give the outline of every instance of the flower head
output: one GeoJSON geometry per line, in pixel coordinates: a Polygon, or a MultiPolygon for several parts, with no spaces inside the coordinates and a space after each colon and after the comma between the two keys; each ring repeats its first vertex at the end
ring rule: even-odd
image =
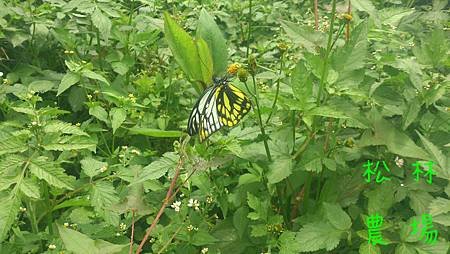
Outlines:
{"type": "Polygon", "coordinates": [[[199,201],[195,199],[196,200],[192,199],[189,199],[188,203],[188,207],[192,207],[196,210],[199,210],[199,205],[200,207],[199,201]]]}
{"type": "Polygon", "coordinates": [[[181,201],[176,201],[170,206],[177,212],[178,212],[180,211],[181,201]]]}

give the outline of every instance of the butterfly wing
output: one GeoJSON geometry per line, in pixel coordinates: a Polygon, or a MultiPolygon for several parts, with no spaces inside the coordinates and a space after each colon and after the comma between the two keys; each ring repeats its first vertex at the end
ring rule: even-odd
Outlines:
{"type": "Polygon", "coordinates": [[[234,126],[248,113],[251,108],[251,104],[249,99],[242,90],[236,87],[231,84],[225,83],[227,84],[221,85],[222,89],[218,92],[217,99],[217,109],[221,124],[231,127],[234,126]]]}
{"type": "Polygon", "coordinates": [[[222,88],[221,86],[214,86],[211,90],[208,96],[205,101],[205,105],[203,113],[201,115],[199,138],[200,136],[200,142],[202,142],[206,139],[213,133],[219,130],[223,125],[219,118],[217,110],[217,97],[219,93],[222,88]]]}
{"type": "Polygon", "coordinates": [[[192,136],[198,133],[202,116],[206,103],[206,101],[213,87],[210,87],[205,90],[202,95],[197,101],[192,110],[188,121],[188,133],[191,137],[192,136]]]}

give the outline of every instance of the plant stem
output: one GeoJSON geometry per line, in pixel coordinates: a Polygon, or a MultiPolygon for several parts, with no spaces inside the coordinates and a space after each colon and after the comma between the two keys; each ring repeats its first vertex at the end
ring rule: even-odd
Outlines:
{"type": "Polygon", "coordinates": [[[252,25],[252,0],[249,0],[249,7],[248,24],[248,29],[247,40],[246,57],[248,60],[249,55],[250,41],[252,25]]]}
{"type": "Polygon", "coordinates": [[[272,109],[267,119],[266,120],[265,124],[267,124],[269,121],[273,113],[274,112],[278,97],[279,93],[280,83],[281,76],[283,68],[284,56],[284,51],[283,51],[280,58],[280,65],[279,76],[277,80],[277,85],[275,97],[272,105],[272,109]]]}
{"type": "Polygon", "coordinates": [[[313,0],[314,2],[314,10],[315,26],[315,30],[318,31],[318,0],[313,0]]]}

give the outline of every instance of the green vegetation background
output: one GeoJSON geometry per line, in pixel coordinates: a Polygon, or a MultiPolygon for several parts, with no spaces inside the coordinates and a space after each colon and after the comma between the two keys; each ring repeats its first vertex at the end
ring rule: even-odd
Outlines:
{"type": "Polygon", "coordinates": [[[273,1],[263,0],[229,1],[73,0],[23,1],[7,0],[0,3],[0,125],[0,253],[134,253],[163,203],[171,182],[180,173],[174,189],[175,193],[147,241],[143,243],[143,253],[351,253],[448,254],[450,233],[449,96],[450,75],[448,0],[351,0],[350,14],[348,1],[319,1],[316,25],[313,1],[273,1]],[[219,131],[203,143],[185,133],[190,110],[213,76],[222,76],[230,63],[239,63],[241,67],[232,82],[246,93],[252,101],[252,110],[236,128],[219,131]],[[437,243],[427,244],[409,225],[426,213],[431,214],[439,235],[437,243]],[[382,171],[391,181],[365,183],[363,164],[368,160],[386,162],[391,172],[382,171]],[[381,230],[385,245],[368,245],[366,217],[380,214],[385,218],[381,230]],[[433,161],[436,174],[431,185],[423,175],[417,182],[412,174],[415,161],[433,161]]]}

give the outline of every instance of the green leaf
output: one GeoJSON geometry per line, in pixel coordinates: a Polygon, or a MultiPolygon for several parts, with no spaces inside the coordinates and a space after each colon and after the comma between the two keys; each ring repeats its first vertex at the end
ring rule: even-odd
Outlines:
{"type": "Polygon", "coordinates": [[[196,246],[202,246],[210,244],[212,244],[218,241],[218,239],[217,239],[209,233],[202,230],[197,232],[196,232],[193,237],[191,243],[196,246]]]}
{"type": "Polygon", "coordinates": [[[366,12],[375,19],[376,23],[380,24],[379,23],[378,13],[377,10],[370,0],[352,0],[351,3],[354,9],[366,12]]]}
{"type": "Polygon", "coordinates": [[[409,191],[408,196],[410,199],[410,207],[414,210],[417,215],[420,215],[428,212],[428,208],[430,204],[430,201],[433,200],[433,196],[431,196],[428,192],[419,190],[415,190],[417,191],[409,191]]]}
{"type": "Polygon", "coordinates": [[[55,84],[54,82],[47,80],[35,80],[28,85],[28,90],[31,91],[42,93],[44,93],[52,89],[55,84]]]}
{"type": "Polygon", "coordinates": [[[448,38],[443,29],[437,28],[430,33],[432,34],[427,34],[421,42],[420,45],[413,48],[413,52],[417,58],[420,63],[428,65],[431,65],[436,68],[440,68],[444,65],[446,60],[448,61],[448,51],[450,46],[450,42],[448,38]]]}
{"type": "Polygon", "coordinates": [[[450,200],[439,197],[437,197],[437,198],[433,200],[429,206],[429,212],[433,217],[438,215],[443,214],[450,212],[450,200]]]}
{"type": "Polygon", "coordinates": [[[315,115],[327,117],[336,118],[346,119],[348,118],[345,114],[345,113],[335,108],[334,108],[327,106],[318,106],[320,107],[316,107],[309,111],[305,112],[305,115],[315,115]]]}
{"type": "Polygon", "coordinates": [[[83,88],[75,86],[70,89],[68,97],[68,101],[70,105],[73,112],[77,112],[82,110],[84,105],[85,100],[86,102],[86,97],[83,88]]]}
{"type": "Polygon", "coordinates": [[[335,249],[338,245],[343,231],[338,230],[326,222],[315,222],[306,224],[297,234],[296,237],[297,244],[299,245],[299,252],[309,252],[316,251],[321,249],[325,249],[328,251],[335,249]]]}
{"type": "Polygon", "coordinates": [[[109,165],[105,162],[102,162],[95,159],[91,157],[87,157],[80,161],[81,165],[81,169],[82,168],[84,173],[91,178],[101,173],[101,169],[103,168],[107,169],[105,168],[109,165]]]}
{"type": "Polygon", "coordinates": [[[447,172],[447,176],[450,176],[450,172],[448,168],[447,167],[447,157],[443,155],[443,154],[439,148],[431,142],[418,132],[417,132],[428,153],[431,155],[432,159],[438,163],[442,170],[446,171],[447,172]]]}
{"type": "Polygon", "coordinates": [[[303,47],[309,52],[316,53],[316,47],[326,48],[326,35],[322,32],[314,30],[311,26],[301,25],[292,22],[281,20],[281,25],[283,29],[286,33],[288,37],[289,37],[296,43],[303,47]]]}
{"type": "Polygon", "coordinates": [[[283,180],[292,174],[292,161],[291,157],[280,157],[275,160],[269,165],[269,172],[267,173],[268,183],[270,184],[274,184],[279,182],[283,180]]]}
{"type": "Polygon", "coordinates": [[[372,215],[377,213],[383,216],[387,215],[390,208],[394,203],[394,185],[390,181],[386,181],[381,184],[381,186],[374,189],[368,192],[367,191],[368,201],[368,213],[372,215]]]}
{"type": "Polygon", "coordinates": [[[296,254],[300,252],[302,247],[301,247],[300,243],[296,239],[296,232],[284,231],[280,236],[278,239],[278,243],[280,251],[280,254],[296,254]]]}
{"type": "Polygon", "coordinates": [[[253,237],[262,237],[267,235],[268,233],[267,229],[267,225],[265,224],[258,224],[256,225],[251,225],[251,230],[250,235],[253,237]]]}
{"type": "Polygon", "coordinates": [[[84,254],[88,253],[97,254],[107,253],[109,254],[120,253],[130,245],[128,244],[124,244],[120,245],[111,243],[103,240],[94,240],[90,238],[86,235],[74,230],[58,225],[58,229],[60,237],[63,242],[66,249],[71,252],[75,254],[84,254]]]}
{"type": "Polygon", "coordinates": [[[112,108],[110,112],[112,126],[113,130],[113,135],[115,132],[122,124],[126,119],[127,114],[125,109],[121,108],[112,108]]]}
{"type": "Polygon", "coordinates": [[[374,119],[372,120],[373,128],[373,132],[370,130],[365,131],[360,139],[357,143],[358,146],[363,147],[371,145],[386,145],[390,152],[404,157],[415,158],[419,158],[427,161],[429,157],[425,151],[414,143],[406,134],[394,126],[388,121],[382,118],[376,112],[374,119]]]}
{"type": "Polygon", "coordinates": [[[359,250],[359,254],[381,254],[381,251],[379,246],[374,246],[366,241],[367,242],[362,243],[360,246],[359,250]]]}
{"type": "Polygon", "coordinates": [[[91,202],[94,209],[99,214],[104,218],[106,222],[112,225],[117,226],[119,223],[119,215],[111,210],[111,206],[119,202],[119,198],[114,187],[111,182],[103,181],[99,181],[92,185],[91,194],[91,202]]]}
{"type": "Polygon", "coordinates": [[[184,132],[178,131],[172,131],[156,129],[148,128],[132,127],[134,128],[129,128],[130,134],[134,134],[147,136],[156,137],[180,137],[183,133],[184,132]]]}
{"type": "Polygon", "coordinates": [[[0,191],[2,191],[8,189],[9,187],[17,182],[18,178],[17,176],[11,177],[13,176],[9,177],[1,176],[0,179],[0,191]]]}
{"type": "Polygon", "coordinates": [[[331,225],[340,230],[349,230],[352,224],[351,219],[345,211],[338,205],[328,203],[324,202],[323,205],[325,212],[327,218],[331,225]]]}
{"type": "Polygon", "coordinates": [[[76,73],[72,72],[69,72],[65,74],[65,75],[62,79],[60,84],[59,85],[57,95],[58,96],[66,90],[72,86],[80,81],[80,75],[76,73]]]}
{"type": "MultiPolygon", "coordinates": [[[[190,37],[188,33],[183,30],[170,16],[166,11],[164,14],[164,34],[169,46],[176,61],[191,80],[202,81],[207,84],[209,84],[211,80],[210,76],[208,80],[203,80],[204,74],[201,69],[207,67],[208,62],[201,63],[200,61],[199,54],[196,42],[190,37]]],[[[210,56],[202,60],[208,59],[212,59],[212,57],[210,56]]],[[[197,87],[200,93],[200,87],[197,87]]],[[[204,47],[201,49],[204,50],[204,47]]]]}
{"type": "Polygon", "coordinates": [[[65,173],[63,168],[62,168],[57,164],[53,162],[49,161],[48,157],[39,157],[34,159],[29,163],[29,167],[33,175],[40,179],[45,180],[49,184],[56,187],[66,189],[73,190],[72,184],[75,177],[70,176],[65,173]]]}
{"type": "Polygon", "coordinates": [[[103,13],[99,8],[96,8],[94,12],[93,12],[91,16],[92,24],[98,29],[100,33],[106,41],[108,40],[112,24],[111,25],[111,20],[105,15],[103,13]]]}
{"type": "Polygon", "coordinates": [[[94,106],[89,109],[89,114],[106,123],[108,123],[108,114],[104,108],[100,106],[94,106]]]}
{"type": "Polygon", "coordinates": [[[35,199],[40,199],[40,190],[39,186],[36,182],[29,178],[26,178],[21,182],[20,187],[21,192],[27,196],[27,197],[35,199]]]}
{"type": "Polygon", "coordinates": [[[415,248],[418,254],[448,254],[448,252],[450,245],[448,241],[436,241],[438,242],[432,244],[422,243],[421,242],[419,246],[415,246],[415,248]]]}
{"type": "Polygon", "coordinates": [[[109,86],[110,84],[103,76],[97,73],[90,70],[85,69],[81,72],[82,74],[82,76],[87,77],[87,78],[97,80],[109,86]]]}
{"type": "Polygon", "coordinates": [[[203,83],[209,84],[212,82],[213,68],[213,60],[211,55],[211,51],[210,51],[206,42],[203,38],[199,38],[195,41],[196,49],[197,47],[198,56],[200,67],[202,78],[201,80],[205,82],[203,83]]]}
{"type": "Polygon", "coordinates": [[[174,169],[176,166],[180,156],[172,152],[167,152],[162,157],[143,168],[143,169],[140,173],[139,171],[139,176],[137,180],[136,180],[131,184],[135,184],[144,182],[144,181],[157,179],[161,177],[166,174],[169,169],[174,169]]]}
{"type": "Polygon", "coordinates": [[[14,136],[10,133],[0,130],[0,155],[21,152],[25,151],[28,149],[23,138],[19,136],[14,136]]]}
{"type": "Polygon", "coordinates": [[[299,105],[300,103],[300,109],[305,109],[308,101],[313,100],[312,85],[312,81],[311,72],[306,69],[304,61],[300,60],[297,64],[295,68],[292,73],[291,81],[291,85],[293,90],[294,95],[298,100],[299,105]]]}
{"type": "Polygon", "coordinates": [[[57,121],[52,121],[47,123],[44,127],[44,132],[49,133],[58,133],[69,134],[85,136],[89,136],[86,132],[82,131],[79,127],[73,125],[67,122],[59,121],[55,120],[57,121]]]}
{"type": "Polygon", "coordinates": [[[215,22],[213,17],[204,9],[201,9],[200,15],[197,28],[196,33],[197,38],[203,38],[207,44],[211,52],[213,63],[213,74],[216,76],[220,76],[226,71],[228,54],[226,42],[222,33],[219,28],[215,22]]]}
{"type": "Polygon", "coordinates": [[[11,194],[10,196],[5,196],[0,198],[0,204],[1,202],[0,211],[0,242],[4,242],[2,241],[6,239],[8,233],[11,228],[12,225],[16,219],[17,213],[18,215],[20,205],[21,203],[19,199],[18,195],[11,194]]]}
{"type": "Polygon", "coordinates": [[[87,149],[93,152],[95,152],[97,143],[97,141],[95,137],[78,136],[61,136],[61,137],[47,141],[47,142],[41,146],[47,150],[62,151],[65,151],[87,149]]]}
{"type": "Polygon", "coordinates": [[[250,208],[251,208],[255,211],[248,214],[248,218],[252,220],[256,220],[260,219],[264,221],[268,220],[267,219],[268,211],[267,212],[268,207],[268,203],[266,200],[262,201],[252,194],[248,192],[247,195],[247,202],[250,208]]]}

